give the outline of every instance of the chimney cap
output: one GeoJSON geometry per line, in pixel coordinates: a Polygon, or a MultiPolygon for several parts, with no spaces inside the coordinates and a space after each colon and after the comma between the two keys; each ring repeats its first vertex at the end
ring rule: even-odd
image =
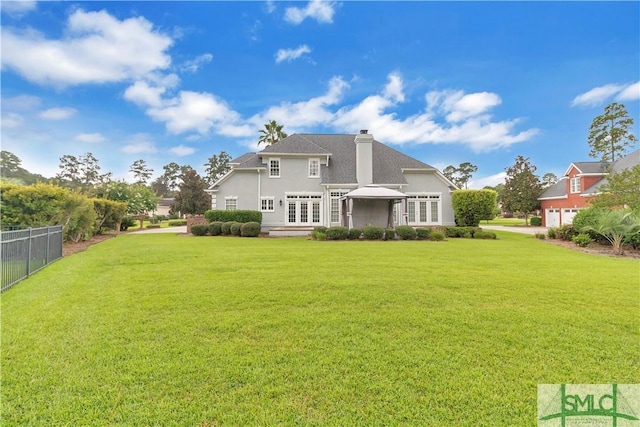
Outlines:
{"type": "Polygon", "coordinates": [[[360,129],[360,134],[368,134],[368,130],[366,129],[362,129],[361,131],[360,129]]]}

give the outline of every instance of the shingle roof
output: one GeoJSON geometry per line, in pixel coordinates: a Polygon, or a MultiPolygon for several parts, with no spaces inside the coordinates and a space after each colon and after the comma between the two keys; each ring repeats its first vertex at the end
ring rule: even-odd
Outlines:
{"type": "Polygon", "coordinates": [[[607,172],[607,168],[612,164],[609,162],[575,162],[571,164],[573,165],[583,174],[596,174],[601,173],[603,174],[607,172]]]}
{"type": "MultiPolygon", "coordinates": [[[[611,170],[614,174],[622,171],[626,169],[632,168],[640,164],[640,150],[637,150],[618,160],[611,165],[611,170]]],[[[602,186],[608,182],[607,176],[605,177],[584,191],[583,190],[583,194],[595,195],[599,193],[602,186]]]]}
{"type": "MultiPolygon", "coordinates": [[[[356,171],[356,153],[355,134],[293,134],[264,149],[257,153],[248,153],[233,160],[243,160],[236,168],[248,168],[263,167],[260,157],[267,155],[290,154],[316,155],[323,156],[330,155],[329,166],[321,165],[321,180],[323,184],[357,184],[356,171]]],[[[407,184],[401,169],[417,169],[436,170],[432,166],[406,155],[375,140],[372,145],[373,165],[373,184],[407,184]]]]}
{"type": "Polygon", "coordinates": [[[566,188],[566,177],[559,179],[555,184],[548,188],[543,192],[539,198],[540,199],[563,197],[567,195],[566,188]]]}

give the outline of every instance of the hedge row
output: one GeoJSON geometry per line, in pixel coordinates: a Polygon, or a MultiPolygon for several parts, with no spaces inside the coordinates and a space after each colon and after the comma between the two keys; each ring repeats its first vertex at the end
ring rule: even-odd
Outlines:
{"type": "Polygon", "coordinates": [[[253,210],[207,210],[204,215],[209,223],[216,221],[223,222],[236,222],[243,223],[256,222],[260,224],[262,223],[262,212],[253,210]]]}
{"type": "Polygon", "coordinates": [[[191,233],[196,236],[206,236],[204,235],[217,236],[221,235],[228,236],[255,237],[259,236],[261,229],[260,223],[254,221],[243,223],[232,221],[223,222],[219,221],[213,221],[207,225],[203,224],[195,225],[191,226],[191,233]]]}
{"type": "Polygon", "coordinates": [[[444,228],[440,227],[436,230],[432,228],[426,227],[399,226],[394,229],[384,229],[380,227],[372,226],[367,226],[362,229],[356,228],[348,229],[342,226],[336,227],[315,227],[311,235],[313,239],[318,240],[399,240],[420,240],[443,241],[445,237],[458,238],[496,239],[496,234],[489,231],[483,231],[478,227],[448,227],[444,228]]]}

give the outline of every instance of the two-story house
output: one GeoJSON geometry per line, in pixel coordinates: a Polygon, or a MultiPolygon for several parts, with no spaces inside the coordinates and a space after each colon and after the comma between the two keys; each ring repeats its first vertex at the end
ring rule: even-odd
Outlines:
{"type": "Polygon", "coordinates": [[[589,206],[594,197],[600,193],[600,188],[606,181],[607,175],[611,172],[617,172],[634,166],[640,163],[640,149],[621,158],[615,162],[573,162],[558,182],[550,187],[539,197],[542,212],[543,226],[548,227],[555,227],[566,224],[571,224],[575,215],[581,209],[589,206]]]}
{"type": "Polygon", "coordinates": [[[341,225],[359,228],[369,224],[387,227],[405,224],[416,226],[455,225],[450,193],[457,188],[435,168],[378,142],[366,130],[357,135],[305,134],[293,134],[258,152],[244,154],[231,162],[232,169],[206,191],[212,196],[212,209],[232,210],[237,209],[260,210],[263,214],[263,231],[279,228],[292,228],[341,225]]]}

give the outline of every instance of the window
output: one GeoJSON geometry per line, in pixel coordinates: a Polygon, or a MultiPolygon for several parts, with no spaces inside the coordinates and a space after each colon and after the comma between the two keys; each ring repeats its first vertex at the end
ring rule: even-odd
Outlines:
{"type": "Polygon", "coordinates": [[[229,197],[225,197],[225,210],[237,210],[237,197],[235,196],[227,196],[229,197]]]}
{"type": "Polygon", "coordinates": [[[269,159],[269,177],[272,178],[279,178],[280,176],[280,159],[269,159]]]}
{"type": "Polygon", "coordinates": [[[578,193],[581,191],[580,178],[581,177],[575,177],[570,179],[570,193],[578,193]]]}
{"type": "Polygon", "coordinates": [[[316,178],[320,177],[320,163],[319,159],[309,159],[309,177],[312,178],[316,178]]]}
{"type": "Polygon", "coordinates": [[[330,191],[330,223],[340,223],[341,211],[341,203],[340,198],[348,193],[348,191],[342,190],[336,191],[330,191]]]}
{"type": "Polygon", "coordinates": [[[261,211],[266,212],[273,212],[274,210],[274,198],[272,197],[261,197],[261,211]]]}
{"type": "Polygon", "coordinates": [[[440,200],[440,195],[432,195],[427,194],[423,195],[417,195],[409,196],[407,200],[407,211],[409,224],[416,225],[439,224],[440,220],[440,211],[441,207],[440,200]]]}

